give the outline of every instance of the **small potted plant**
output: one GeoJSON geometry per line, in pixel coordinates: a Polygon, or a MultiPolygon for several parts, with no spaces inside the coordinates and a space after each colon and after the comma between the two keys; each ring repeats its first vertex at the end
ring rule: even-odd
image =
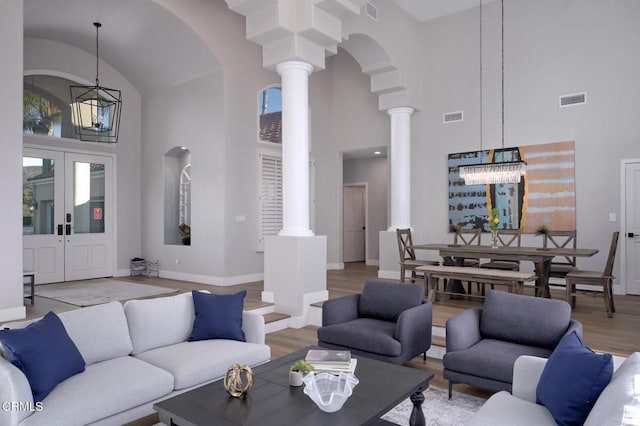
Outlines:
{"type": "Polygon", "coordinates": [[[302,380],[304,375],[314,370],[314,367],[306,361],[301,359],[291,365],[289,373],[289,382],[291,386],[301,386],[303,382],[302,380]]]}
{"type": "Polygon", "coordinates": [[[181,234],[181,238],[183,246],[184,245],[190,245],[191,230],[190,225],[184,224],[186,223],[181,223],[179,226],[179,230],[181,234]]]}

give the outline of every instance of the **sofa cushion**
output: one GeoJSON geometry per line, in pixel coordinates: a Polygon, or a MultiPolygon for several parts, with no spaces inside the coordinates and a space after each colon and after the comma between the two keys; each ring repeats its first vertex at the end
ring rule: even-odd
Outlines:
{"type": "Polygon", "coordinates": [[[504,390],[493,395],[486,401],[466,426],[555,426],[556,424],[553,418],[547,409],[540,405],[513,396],[504,390]]]}
{"type": "Polygon", "coordinates": [[[526,296],[499,291],[490,291],[487,295],[483,309],[480,324],[480,332],[485,337],[533,346],[544,347],[553,350],[567,330],[570,322],[571,310],[570,305],[564,301],[526,296]]]}
{"type": "Polygon", "coordinates": [[[443,357],[443,365],[445,369],[457,372],[486,378],[506,383],[512,383],[514,363],[516,359],[522,355],[531,355],[546,358],[552,353],[549,349],[534,347],[498,340],[488,339],[484,339],[467,349],[445,353],[443,357]]]}
{"type": "Polygon", "coordinates": [[[127,355],[131,353],[132,345],[127,322],[122,304],[118,301],[65,312],[58,314],[68,333],[82,355],[87,365],[104,360],[127,355]]]}
{"type": "Polygon", "coordinates": [[[566,425],[583,424],[593,406],[604,388],[610,382],[613,371],[613,362],[611,354],[596,354],[587,347],[576,333],[573,332],[563,338],[551,355],[543,371],[537,386],[536,395],[537,402],[548,409],[556,421],[558,425],[566,425]]]}
{"type": "Polygon", "coordinates": [[[254,366],[268,361],[270,357],[270,347],[265,345],[241,342],[233,340],[216,339],[190,342],[184,342],[151,350],[135,356],[139,359],[161,368],[171,373],[175,379],[175,389],[178,390],[223,377],[229,367],[235,363],[242,365],[254,366]]]}
{"type": "Polygon", "coordinates": [[[133,347],[131,354],[135,355],[154,348],[165,346],[185,341],[189,336],[191,332],[195,315],[193,301],[191,293],[185,293],[174,296],[139,300],[130,300],[125,303],[124,308],[133,347]]]}
{"type": "Polygon", "coordinates": [[[157,399],[172,392],[174,380],[170,373],[133,357],[125,356],[92,364],[82,373],[72,377],[55,388],[43,402],[43,411],[34,413],[23,421],[20,426],[81,425],[88,424],[157,399]]]}
{"type": "Polygon", "coordinates": [[[590,412],[584,426],[610,426],[627,424],[631,424],[632,419],[640,420],[640,352],[635,352],[624,361],[614,373],[610,382],[603,391],[590,412]]]}
{"type": "Polygon", "coordinates": [[[359,301],[358,312],[359,310],[359,317],[363,317],[379,319],[387,321],[396,321],[401,313],[407,309],[421,304],[424,294],[423,287],[415,284],[402,284],[391,282],[367,280],[364,285],[359,301]]]}
{"type": "Polygon", "coordinates": [[[402,346],[400,342],[394,338],[396,323],[392,322],[368,318],[361,318],[352,321],[326,326],[319,328],[317,332],[319,341],[340,346],[350,347],[364,351],[389,356],[399,356],[402,351],[402,346]]]}
{"type": "Polygon", "coordinates": [[[193,341],[212,339],[228,339],[241,341],[245,341],[245,335],[242,329],[242,318],[244,297],[246,296],[246,289],[240,292],[229,295],[210,294],[193,291],[192,294],[195,311],[195,319],[193,324],[193,328],[188,340],[193,341]]]}
{"type": "Polygon", "coordinates": [[[85,370],[85,362],[77,348],[67,333],[63,324],[55,313],[49,312],[40,320],[30,324],[26,328],[18,329],[0,330],[0,340],[3,344],[4,354],[8,360],[22,371],[29,382],[33,396],[34,402],[42,401],[59,383],[72,376],[85,370]]]}

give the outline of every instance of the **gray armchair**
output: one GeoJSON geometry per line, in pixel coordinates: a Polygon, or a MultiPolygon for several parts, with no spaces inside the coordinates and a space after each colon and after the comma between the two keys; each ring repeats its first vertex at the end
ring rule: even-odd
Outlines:
{"type": "Polygon", "coordinates": [[[463,383],[493,391],[505,390],[511,392],[514,362],[520,355],[530,355],[544,358],[548,358],[563,336],[575,330],[581,337],[583,328],[581,323],[571,319],[571,308],[568,302],[521,295],[498,291],[489,291],[483,308],[468,309],[449,319],[446,324],[446,352],[443,358],[443,377],[449,381],[449,397],[451,397],[453,384],[463,383]]]}
{"type": "Polygon", "coordinates": [[[421,354],[426,360],[426,352],[431,345],[432,327],[432,304],[428,301],[423,300],[424,292],[422,286],[411,284],[403,284],[374,280],[366,280],[361,294],[350,295],[326,301],[323,305],[322,326],[317,332],[319,346],[331,349],[348,349],[354,354],[402,365],[407,361],[421,354]]]}

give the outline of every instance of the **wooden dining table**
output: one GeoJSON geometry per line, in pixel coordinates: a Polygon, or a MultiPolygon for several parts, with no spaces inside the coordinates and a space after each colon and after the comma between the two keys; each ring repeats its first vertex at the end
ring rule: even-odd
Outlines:
{"type": "MultiPolygon", "coordinates": [[[[438,251],[445,265],[458,266],[463,266],[465,258],[481,258],[499,260],[522,261],[529,261],[533,262],[536,275],[535,292],[536,296],[550,298],[549,283],[549,276],[552,259],[556,257],[590,257],[598,253],[598,249],[564,248],[518,247],[509,247],[505,246],[496,248],[483,245],[463,245],[435,243],[417,244],[412,246],[414,250],[423,250],[438,251]]],[[[458,282],[451,291],[465,294],[463,286],[458,282]]]]}

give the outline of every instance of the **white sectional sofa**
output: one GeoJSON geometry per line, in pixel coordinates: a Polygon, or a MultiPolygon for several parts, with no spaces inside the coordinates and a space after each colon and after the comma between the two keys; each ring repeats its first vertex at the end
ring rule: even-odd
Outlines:
{"type": "MultiPolygon", "coordinates": [[[[548,410],[543,406],[536,403],[536,388],[548,359],[530,356],[522,356],[516,360],[514,367],[513,384],[513,393],[502,391],[492,395],[468,424],[470,426],[510,426],[514,425],[525,426],[555,426],[556,422],[548,410]]],[[[598,398],[585,421],[584,426],[602,426],[635,425],[640,424],[640,352],[636,352],[629,357],[616,369],[610,382],[604,389],[598,398]]]]}
{"type": "MultiPolygon", "coordinates": [[[[242,326],[247,342],[218,339],[189,342],[195,314],[191,292],[178,295],[161,298],[129,301],[123,304],[116,302],[69,311],[58,315],[86,363],[85,371],[69,378],[56,386],[40,404],[34,404],[29,384],[24,374],[6,359],[0,357],[0,400],[3,404],[0,414],[0,425],[41,426],[104,425],[120,425],[153,414],[153,403],[223,377],[228,367],[234,363],[254,366],[270,361],[270,347],[264,344],[265,338],[264,321],[261,315],[245,311],[242,316],[242,326]],[[11,406],[7,402],[20,404],[11,406]]],[[[33,321],[27,321],[2,325],[9,328],[21,328],[33,321]]]]}

